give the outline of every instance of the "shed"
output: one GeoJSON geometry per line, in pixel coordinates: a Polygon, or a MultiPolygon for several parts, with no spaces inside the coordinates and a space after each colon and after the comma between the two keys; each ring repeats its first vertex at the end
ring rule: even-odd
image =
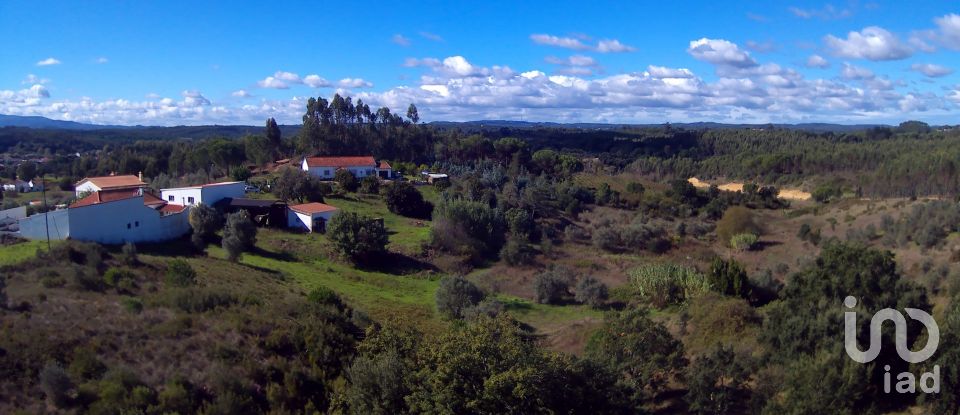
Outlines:
{"type": "Polygon", "coordinates": [[[287,227],[287,204],[281,200],[272,199],[224,198],[219,202],[214,204],[215,207],[228,213],[232,213],[242,210],[247,211],[250,216],[258,226],[275,227],[287,227]]]}
{"type": "Polygon", "coordinates": [[[338,210],[336,207],[321,203],[309,203],[289,206],[288,212],[288,226],[292,228],[304,229],[310,232],[326,233],[326,224],[338,210]]]}

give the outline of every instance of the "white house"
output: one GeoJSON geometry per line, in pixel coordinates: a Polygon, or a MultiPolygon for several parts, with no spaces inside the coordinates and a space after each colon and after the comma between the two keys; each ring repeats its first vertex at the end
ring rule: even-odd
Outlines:
{"type": "Polygon", "coordinates": [[[99,191],[108,191],[124,189],[136,189],[146,187],[146,183],[144,183],[140,177],[132,175],[122,175],[118,176],[109,176],[86,178],[75,184],[75,188],[76,196],[79,197],[83,194],[88,194],[99,191]]]}
{"type": "Polygon", "coordinates": [[[152,242],[159,242],[178,238],[190,232],[189,207],[167,203],[142,189],[137,188],[96,191],[70,205],[68,209],[34,215],[20,220],[20,232],[22,236],[33,239],[45,239],[48,227],[52,239],[71,239],[109,244],[152,242]]]}
{"type": "Polygon", "coordinates": [[[312,175],[324,179],[333,179],[337,170],[341,169],[345,169],[349,171],[358,178],[375,175],[383,177],[392,177],[392,169],[386,162],[378,163],[373,156],[346,156],[344,157],[308,157],[304,158],[301,164],[302,169],[312,175]]]}
{"type": "Polygon", "coordinates": [[[4,191],[16,191],[22,193],[41,191],[43,190],[43,186],[42,182],[38,179],[26,181],[18,179],[12,183],[4,184],[2,187],[4,191]]]}
{"type": "Polygon", "coordinates": [[[287,222],[289,227],[305,230],[309,232],[315,232],[324,233],[326,230],[326,224],[338,210],[336,207],[320,203],[308,203],[296,205],[288,206],[288,218],[287,222]]]}
{"type": "Polygon", "coordinates": [[[161,199],[165,202],[187,206],[192,206],[201,203],[207,205],[211,205],[225,198],[239,198],[245,196],[245,183],[238,181],[232,182],[214,183],[195,186],[176,188],[161,189],[161,199]]]}

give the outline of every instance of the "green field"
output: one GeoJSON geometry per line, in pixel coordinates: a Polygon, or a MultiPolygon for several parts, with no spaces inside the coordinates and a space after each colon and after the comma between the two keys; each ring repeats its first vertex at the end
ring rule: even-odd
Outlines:
{"type": "MultiPolygon", "coordinates": [[[[35,257],[38,250],[47,249],[46,241],[33,240],[9,245],[0,246],[0,266],[12,265],[34,257],[35,257]]],[[[55,240],[53,244],[57,243],[55,240]]]]}

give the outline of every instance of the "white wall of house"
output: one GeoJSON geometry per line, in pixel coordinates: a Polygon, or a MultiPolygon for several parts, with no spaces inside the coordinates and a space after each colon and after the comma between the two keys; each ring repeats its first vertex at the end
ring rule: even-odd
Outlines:
{"type": "Polygon", "coordinates": [[[87,181],[75,187],[75,191],[77,198],[83,193],[91,193],[96,191],[103,190],[97,186],[90,181],[87,181]]]}
{"type": "Polygon", "coordinates": [[[165,189],[161,189],[161,199],[170,203],[190,206],[202,203],[207,205],[211,205],[225,198],[236,198],[243,197],[245,193],[244,191],[245,183],[241,182],[233,182],[223,184],[165,189]]]}
{"type": "Polygon", "coordinates": [[[161,189],[161,199],[169,203],[182,205],[186,206],[190,206],[198,204],[202,202],[202,189],[198,187],[191,187],[189,188],[161,189]]]}
{"type": "MultiPolygon", "coordinates": [[[[301,168],[311,175],[324,179],[333,179],[335,175],[336,171],[339,167],[329,166],[308,166],[307,161],[303,160],[301,168]]],[[[362,166],[345,166],[343,167],[351,172],[356,178],[362,178],[371,175],[377,175],[378,170],[375,166],[369,165],[364,165],[362,166]]]]}
{"type": "Polygon", "coordinates": [[[191,231],[188,220],[189,208],[179,213],[162,216],[160,212],[144,205],[142,196],[111,202],[68,209],[70,229],[69,234],[72,239],[110,244],[120,244],[128,242],[157,242],[179,238],[191,231]]]}
{"type": "Polygon", "coordinates": [[[309,215],[293,211],[292,209],[288,209],[288,227],[292,228],[305,229],[310,232],[314,231],[312,225],[315,220],[321,218],[328,222],[337,211],[322,212],[309,215]]]}

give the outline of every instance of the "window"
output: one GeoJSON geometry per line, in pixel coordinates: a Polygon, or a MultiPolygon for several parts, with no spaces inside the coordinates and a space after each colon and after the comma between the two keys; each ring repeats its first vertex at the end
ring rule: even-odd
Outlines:
{"type": "Polygon", "coordinates": [[[195,198],[193,197],[189,197],[187,198],[188,204],[193,204],[195,200],[195,198]]]}
{"type": "Polygon", "coordinates": [[[127,223],[127,229],[131,229],[131,224],[129,223],[127,223]]]}
{"type": "Polygon", "coordinates": [[[135,221],[134,225],[135,227],[139,227],[139,221],[135,221]]]}
{"type": "Polygon", "coordinates": [[[176,198],[172,195],[169,195],[168,197],[168,201],[173,202],[175,199],[176,198]]]}
{"type": "Polygon", "coordinates": [[[329,176],[331,173],[332,172],[328,169],[323,171],[325,176],[329,176]]]}

